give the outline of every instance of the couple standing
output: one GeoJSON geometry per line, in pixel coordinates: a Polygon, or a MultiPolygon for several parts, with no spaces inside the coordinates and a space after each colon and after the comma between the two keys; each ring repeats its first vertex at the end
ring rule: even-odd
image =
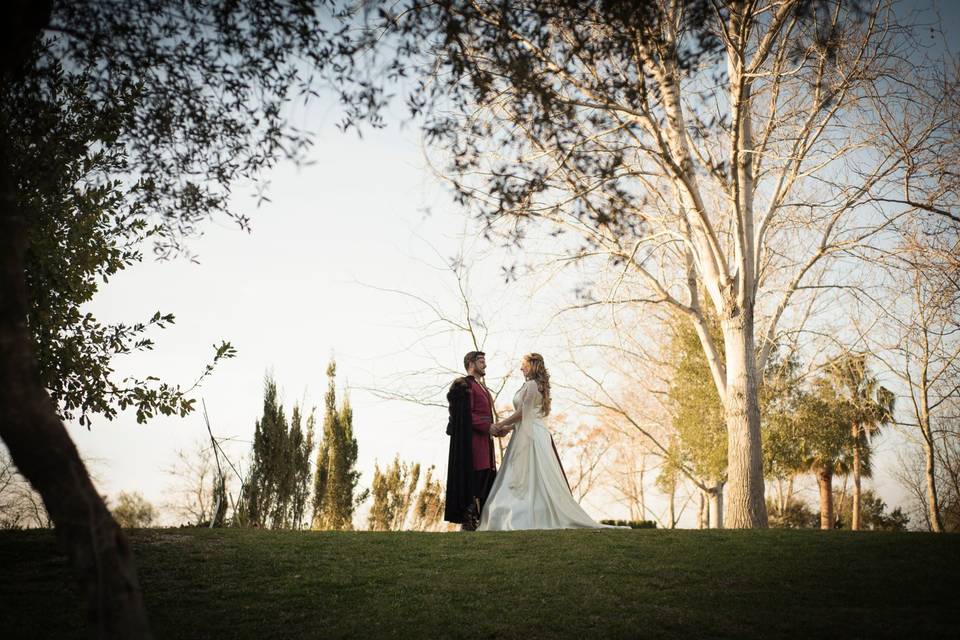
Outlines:
{"type": "Polygon", "coordinates": [[[590,518],[572,496],[549,431],[544,421],[550,410],[550,392],[549,375],[541,355],[533,353],[524,356],[521,367],[526,381],[513,398],[514,414],[496,423],[493,422],[493,398],[481,381],[486,371],[485,353],[471,350],[463,359],[467,375],[454,381],[447,395],[450,410],[446,434],[450,436],[445,513],[445,520],[462,524],[463,530],[494,530],[592,528],[604,527],[590,518]],[[496,470],[492,436],[500,437],[515,430],[503,459],[500,471],[496,470]]]}

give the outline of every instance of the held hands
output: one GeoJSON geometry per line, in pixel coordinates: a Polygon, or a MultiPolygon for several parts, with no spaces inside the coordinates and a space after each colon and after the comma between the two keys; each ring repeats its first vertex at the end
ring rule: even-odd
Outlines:
{"type": "Polygon", "coordinates": [[[512,426],[505,426],[500,423],[495,423],[491,425],[490,430],[491,435],[497,437],[501,437],[505,435],[512,430],[512,426]]]}

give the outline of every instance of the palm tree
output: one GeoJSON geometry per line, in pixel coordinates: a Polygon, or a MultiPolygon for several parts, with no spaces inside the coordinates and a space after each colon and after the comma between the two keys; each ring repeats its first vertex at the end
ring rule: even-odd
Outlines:
{"type": "Polygon", "coordinates": [[[842,394],[849,405],[849,430],[852,447],[851,471],[854,479],[851,530],[859,530],[861,523],[861,477],[871,477],[870,459],[872,438],[878,436],[882,427],[892,423],[895,398],[892,392],[879,385],[877,378],[868,372],[866,354],[846,354],[831,362],[829,376],[838,392],[842,394]]]}
{"type": "Polygon", "coordinates": [[[848,430],[850,410],[850,404],[843,398],[837,395],[834,387],[829,379],[823,378],[816,381],[812,392],[804,394],[798,404],[798,419],[803,441],[803,454],[804,466],[815,474],[819,488],[821,529],[832,529],[834,525],[834,516],[832,482],[834,476],[848,474],[852,466],[852,448],[848,430]]]}

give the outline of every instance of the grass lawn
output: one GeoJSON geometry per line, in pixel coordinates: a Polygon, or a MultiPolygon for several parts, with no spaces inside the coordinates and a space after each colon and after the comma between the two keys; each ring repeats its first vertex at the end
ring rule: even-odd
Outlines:
{"type": "MultiPolygon", "coordinates": [[[[138,530],[130,533],[156,638],[242,638],[385,637],[580,638],[755,637],[772,638],[875,637],[960,638],[960,536],[905,533],[790,531],[664,531],[658,530],[465,533],[276,532],[252,530],[138,530]]],[[[0,639],[85,637],[84,615],[69,571],[50,531],[0,532],[0,639]]]]}

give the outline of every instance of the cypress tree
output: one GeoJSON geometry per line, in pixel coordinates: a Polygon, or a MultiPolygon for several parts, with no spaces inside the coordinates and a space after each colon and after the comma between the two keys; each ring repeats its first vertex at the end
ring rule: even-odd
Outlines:
{"type": "Polygon", "coordinates": [[[358,446],[353,434],[353,411],[347,398],[338,411],[336,399],[336,364],[332,359],[327,369],[328,389],[325,399],[323,434],[318,451],[313,503],[314,510],[313,529],[352,530],[352,519],[355,508],[366,496],[366,491],[358,496],[356,490],[361,474],[355,469],[358,453],[358,446]]]}
{"type": "Polygon", "coordinates": [[[239,524],[247,526],[266,526],[274,501],[275,472],[278,456],[276,450],[282,441],[279,435],[281,424],[285,435],[286,428],[283,419],[282,409],[278,406],[276,385],[272,377],[266,376],[264,384],[264,400],[262,417],[256,421],[252,451],[253,457],[249,474],[243,492],[243,507],[239,524]]]}
{"type": "Polygon", "coordinates": [[[268,526],[275,529],[300,527],[309,489],[309,458],[313,447],[312,414],[308,424],[308,433],[305,437],[301,428],[301,410],[295,405],[289,423],[279,402],[276,384],[272,377],[265,378],[263,415],[256,421],[251,466],[234,519],[237,526],[268,526]]]}
{"type": "Polygon", "coordinates": [[[293,463],[291,468],[292,480],[289,526],[294,529],[300,529],[303,525],[303,521],[310,492],[311,467],[310,459],[313,448],[315,413],[312,409],[306,421],[306,434],[300,428],[301,414],[299,408],[295,406],[291,421],[290,449],[293,455],[293,463]]]}

